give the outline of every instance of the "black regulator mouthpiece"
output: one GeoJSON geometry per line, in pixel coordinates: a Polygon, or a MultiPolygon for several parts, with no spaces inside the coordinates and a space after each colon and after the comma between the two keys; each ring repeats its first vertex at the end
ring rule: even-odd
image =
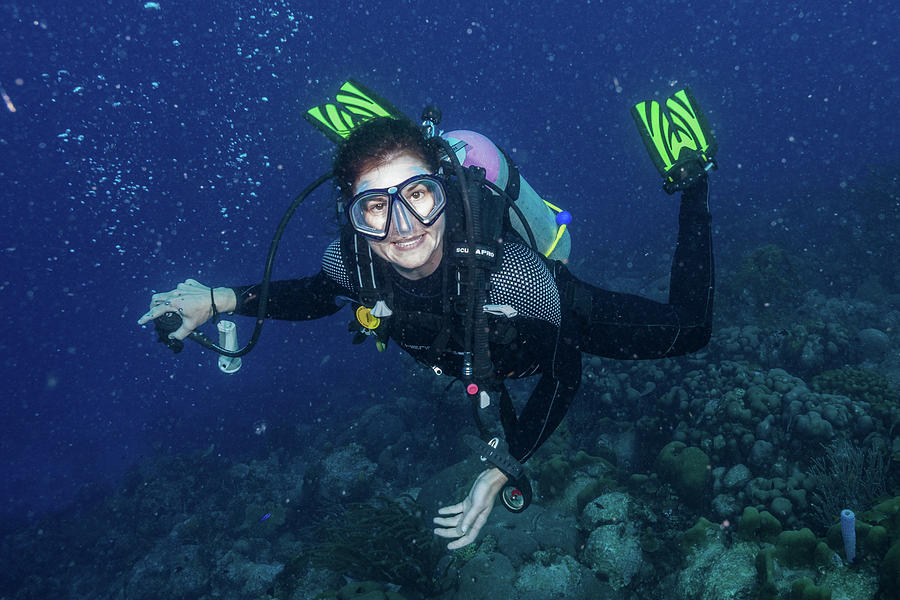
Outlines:
{"type": "Polygon", "coordinates": [[[433,105],[429,105],[424,108],[422,113],[421,120],[424,122],[429,122],[436,126],[440,124],[442,118],[442,114],[441,110],[437,107],[433,105]]]}
{"type": "Polygon", "coordinates": [[[441,120],[442,115],[440,109],[433,105],[429,105],[423,109],[421,118],[422,128],[425,137],[429,139],[438,137],[439,131],[437,128],[441,120]]]}
{"type": "Polygon", "coordinates": [[[181,340],[169,338],[169,334],[178,330],[182,324],[182,318],[177,312],[168,312],[154,320],[155,328],[159,337],[157,341],[164,344],[177,355],[184,347],[184,342],[181,340]]]}

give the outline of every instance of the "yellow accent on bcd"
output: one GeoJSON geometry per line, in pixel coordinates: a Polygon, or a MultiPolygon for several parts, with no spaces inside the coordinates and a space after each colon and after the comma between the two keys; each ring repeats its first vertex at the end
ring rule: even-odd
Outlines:
{"type": "MultiPolygon", "coordinates": [[[[547,250],[543,253],[545,257],[549,257],[552,252],[553,252],[565,233],[567,226],[568,225],[562,224],[557,229],[556,235],[554,240],[547,250]]],[[[543,202],[553,211],[556,213],[562,212],[562,209],[545,200],[543,202]]]]}
{"type": "Polygon", "coordinates": [[[372,315],[370,308],[363,306],[361,306],[356,309],[355,315],[358,322],[365,328],[371,330],[377,329],[380,324],[380,319],[372,315]]]}

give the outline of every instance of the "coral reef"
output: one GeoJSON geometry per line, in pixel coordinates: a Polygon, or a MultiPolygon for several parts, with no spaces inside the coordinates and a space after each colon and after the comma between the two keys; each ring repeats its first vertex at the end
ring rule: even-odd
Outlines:
{"type": "Polygon", "coordinates": [[[874,500],[886,492],[887,464],[883,449],[869,448],[860,448],[846,441],[838,441],[827,446],[822,456],[813,459],[809,474],[815,481],[812,509],[822,525],[831,525],[843,509],[859,510],[869,507],[874,500]]]}
{"type": "Polygon", "coordinates": [[[724,283],[722,290],[728,299],[728,303],[733,306],[745,305],[751,308],[751,314],[766,324],[776,324],[782,322],[798,305],[802,287],[797,268],[785,249],[775,244],[767,244],[754,249],[742,259],[736,270],[724,283]]]}
{"type": "Polygon", "coordinates": [[[440,548],[432,532],[424,527],[418,515],[421,511],[412,498],[406,495],[398,500],[378,498],[368,503],[352,504],[320,527],[316,535],[318,542],[306,551],[312,566],[331,570],[359,580],[376,580],[412,588],[427,594],[434,593],[434,578],[440,554],[440,548]]]}
{"type": "Polygon", "coordinates": [[[841,369],[826,371],[813,377],[811,383],[814,390],[846,396],[854,400],[867,403],[875,416],[894,426],[900,424],[900,392],[886,377],[875,371],[864,369],[846,367],[841,369]]]}
{"type": "Polygon", "coordinates": [[[657,461],[658,471],[663,480],[671,484],[686,502],[697,505],[701,504],[707,497],[707,487],[710,477],[710,461],[706,453],[696,447],[689,447],[679,441],[673,441],[663,447],[659,454],[657,461]]]}
{"type": "MultiPolygon", "coordinates": [[[[2,540],[3,598],[188,598],[308,600],[315,597],[366,600],[494,600],[499,595],[523,599],[773,599],[892,600],[900,595],[900,359],[900,314],[888,292],[900,283],[889,267],[873,277],[846,269],[824,276],[784,244],[758,247],[724,268],[720,318],[709,347],[691,357],[633,362],[584,357],[582,390],[562,427],[526,465],[535,487],[535,504],[518,516],[496,507],[476,544],[451,553],[432,534],[430,521],[437,507],[462,499],[482,464],[462,447],[460,433],[473,431],[467,405],[449,399],[445,384],[424,376],[411,359],[398,356],[397,386],[411,390],[308,423],[287,426],[261,455],[227,458],[217,447],[183,456],[157,457],[130,472],[114,495],[86,494],[83,505],[2,540]],[[856,559],[848,565],[837,519],[840,509],[855,511],[856,559]],[[817,290],[803,287],[814,281],[828,283],[817,290]]],[[[868,222],[885,212],[873,203],[865,208],[868,222]]],[[[486,423],[496,428],[497,415],[485,414],[486,423]]]]}

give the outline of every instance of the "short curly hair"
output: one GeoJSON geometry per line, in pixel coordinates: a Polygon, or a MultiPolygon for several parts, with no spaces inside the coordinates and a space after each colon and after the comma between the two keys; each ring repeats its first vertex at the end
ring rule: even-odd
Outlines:
{"type": "Polygon", "coordinates": [[[383,117],[369,120],[356,127],[344,142],[340,144],[336,153],[333,166],[334,181],[339,197],[346,200],[352,197],[355,184],[363,172],[386,164],[398,156],[406,154],[421,160],[435,173],[439,169],[442,152],[437,140],[427,138],[421,127],[410,119],[383,117]]]}

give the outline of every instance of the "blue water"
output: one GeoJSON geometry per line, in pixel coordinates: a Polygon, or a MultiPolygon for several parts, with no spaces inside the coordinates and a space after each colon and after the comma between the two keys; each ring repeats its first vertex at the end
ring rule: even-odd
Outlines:
{"type": "MultiPolygon", "coordinates": [[[[627,112],[632,103],[690,85],[716,128],[722,169],[714,175],[713,206],[719,249],[737,253],[773,239],[815,252],[828,242],[815,224],[841,227],[853,219],[853,206],[841,197],[871,164],[897,164],[900,151],[894,112],[900,98],[898,9],[885,2],[579,3],[443,3],[435,10],[415,2],[354,2],[349,9],[283,2],[161,2],[157,7],[139,1],[6,3],[0,9],[0,85],[6,93],[0,111],[0,236],[3,259],[0,291],[5,324],[0,397],[0,531],[16,529],[70,504],[87,483],[112,488],[128,466],[156,454],[206,448],[235,457],[258,449],[254,424],[337,423],[344,409],[392,391],[389,373],[397,355],[349,345],[345,314],[316,323],[267,323],[260,343],[237,375],[225,376],[215,368],[216,357],[191,344],[177,358],[155,342],[152,330],[135,326],[154,291],[167,290],[188,277],[219,286],[257,282],[273,228],[295,193],[327,168],[332,145],[301,118],[304,109],[328,99],[345,77],[357,77],[415,117],[430,102],[442,107],[445,127],[481,131],[510,151],[534,188],[575,215],[573,260],[585,275],[635,271],[672,247],[677,204],[664,195],[627,112]]],[[[275,275],[282,278],[312,274],[334,231],[329,193],[321,193],[297,214],[281,244],[275,275]]],[[[246,341],[251,322],[241,318],[238,333],[246,341]]]]}

